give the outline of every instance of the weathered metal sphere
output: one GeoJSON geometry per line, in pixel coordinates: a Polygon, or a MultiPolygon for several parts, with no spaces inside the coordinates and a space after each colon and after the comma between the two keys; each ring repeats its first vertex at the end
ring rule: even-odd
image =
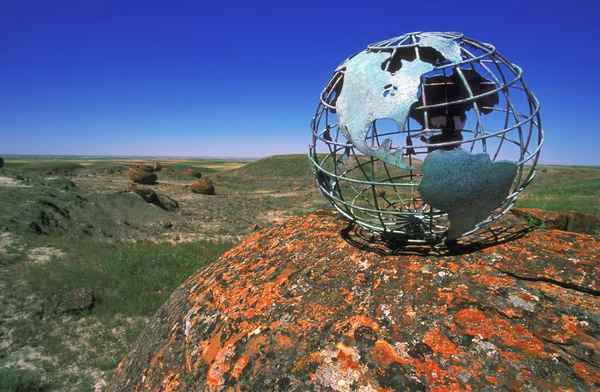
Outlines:
{"type": "Polygon", "coordinates": [[[491,45],[468,38],[459,33],[420,33],[411,33],[369,45],[367,49],[349,58],[338,67],[322,92],[317,110],[311,124],[313,136],[309,155],[318,184],[325,196],[341,214],[364,228],[396,240],[412,243],[432,243],[456,239],[472,232],[506,213],[515,203],[520,193],[534,177],[543,137],[538,101],[524,82],[521,69],[503,56],[491,45]]]}

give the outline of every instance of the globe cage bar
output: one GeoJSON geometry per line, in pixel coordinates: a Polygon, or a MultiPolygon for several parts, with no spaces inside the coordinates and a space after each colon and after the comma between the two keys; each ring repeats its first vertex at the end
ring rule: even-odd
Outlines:
{"type": "Polygon", "coordinates": [[[418,191],[423,174],[419,168],[430,152],[440,149],[449,150],[460,148],[473,154],[487,153],[492,161],[510,160],[517,163],[517,171],[507,196],[489,215],[463,236],[470,234],[505,214],[516,202],[520,193],[534,178],[540,151],[544,138],[540,114],[540,104],[524,82],[522,69],[510,62],[491,45],[466,37],[459,33],[411,33],[369,45],[365,53],[390,53],[390,59],[401,49],[413,48],[415,60],[425,56],[426,47],[418,44],[425,35],[439,37],[456,42],[460,48],[460,63],[453,63],[445,59],[438,62],[432,71],[421,75],[420,102],[412,107],[402,130],[381,126],[382,118],[372,122],[367,139],[375,151],[385,138],[393,138],[392,151],[402,149],[404,162],[411,168],[400,168],[360,152],[340,130],[338,126],[336,103],[343,85],[346,69],[343,64],[336,70],[320,95],[320,102],[311,123],[312,141],[309,150],[309,159],[319,187],[325,196],[344,217],[366,229],[391,239],[415,244],[436,243],[446,240],[450,223],[446,212],[435,209],[425,202],[418,191]],[[461,130],[461,139],[432,142],[429,114],[441,108],[447,112],[459,105],[468,105],[466,125],[461,130]],[[459,99],[427,104],[428,78],[437,75],[447,77],[442,84],[445,91],[455,87],[447,80],[449,72],[458,76],[467,95],[459,99]],[[466,74],[477,73],[485,78],[486,91],[476,95],[467,79],[466,74]],[[498,105],[478,107],[484,96],[498,95],[498,105]],[[422,112],[424,126],[413,119],[420,116],[422,112]]]}

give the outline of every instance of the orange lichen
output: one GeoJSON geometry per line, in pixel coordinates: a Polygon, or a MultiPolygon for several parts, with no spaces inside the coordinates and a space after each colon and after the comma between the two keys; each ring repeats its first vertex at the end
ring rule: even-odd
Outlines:
{"type": "Polygon", "coordinates": [[[573,367],[575,372],[580,378],[584,380],[584,381],[587,386],[591,386],[595,384],[600,384],[600,374],[596,371],[590,371],[586,365],[578,361],[573,367]]]}
{"type": "Polygon", "coordinates": [[[239,378],[243,370],[249,362],[249,358],[246,356],[242,356],[235,364],[233,369],[232,372],[232,376],[236,378],[239,378]]]}
{"type": "Polygon", "coordinates": [[[232,343],[228,343],[218,351],[213,362],[211,364],[208,370],[207,377],[207,384],[210,385],[221,386],[223,382],[222,377],[230,368],[230,364],[227,363],[228,359],[234,355],[235,351],[235,347],[232,343]]]}
{"type": "Polygon", "coordinates": [[[389,365],[394,362],[405,363],[405,359],[401,355],[397,354],[395,348],[386,341],[378,340],[375,344],[375,346],[372,351],[371,354],[374,360],[385,365],[389,365]]]}
{"type": "Polygon", "coordinates": [[[448,358],[458,353],[457,348],[455,344],[441,334],[439,329],[435,329],[437,330],[430,331],[425,334],[422,341],[432,348],[434,354],[439,355],[445,358],[448,358]]]}
{"type": "Polygon", "coordinates": [[[480,337],[482,339],[494,338],[498,337],[506,344],[510,346],[517,346],[523,349],[537,354],[541,356],[544,354],[544,345],[539,339],[535,337],[521,324],[516,324],[512,325],[496,316],[490,318],[486,317],[483,313],[475,309],[463,309],[456,314],[456,324],[460,324],[467,334],[480,337]]]}

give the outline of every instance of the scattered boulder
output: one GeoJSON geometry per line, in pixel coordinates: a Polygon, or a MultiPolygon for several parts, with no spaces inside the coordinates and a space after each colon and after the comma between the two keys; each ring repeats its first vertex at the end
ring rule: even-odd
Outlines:
{"type": "Polygon", "coordinates": [[[127,190],[136,194],[140,196],[147,202],[153,204],[158,204],[159,200],[158,195],[152,190],[148,188],[138,185],[132,183],[128,185],[127,190]]]}
{"type": "Polygon", "coordinates": [[[161,171],[163,168],[161,164],[160,165],[159,161],[153,161],[153,166],[152,166],[154,171],[161,171]]]}
{"type": "Polygon", "coordinates": [[[52,168],[47,168],[49,169],[45,169],[43,173],[46,175],[68,175],[69,173],[68,171],[64,169],[52,168]]]}
{"type": "Polygon", "coordinates": [[[188,174],[197,178],[201,178],[202,174],[194,169],[190,168],[188,168],[187,172],[188,174]]]}
{"type": "Polygon", "coordinates": [[[141,184],[149,185],[151,184],[155,184],[157,179],[157,175],[155,173],[138,168],[130,168],[128,173],[131,180],[136,183],[141,184]]]}
{"type": "Polygon", "coordinates": [[[179,206],[177,201],[167,195],[159,194],[150,189],[136,184],[131,183],[126,187],[125,192],[132,192],[140,196],[147,202],[155,205],[165,210],[170,211],[179,211],[179,206]]]}
{"type": "Polygon", "coordinates": [[[203,179],[195,181],[194,181],[191,186],[192,193],[193,192],[199,194],[210,195],[214,195],[215,193],[215,189],[212,183],[209,179],[203,179]]]}
{"type": "Polygon", "coordinates": [[[95,304],[94,292],[92,289],[80,288],[70,288],[62,289],[60,293],[54,296],[52,301],[53,303],[55,313],[62,314],[87,312],[90,313],[95,304]]]}
{"type": "Polygon", "coordinates": [[[158,194],[158,198],[160,203],[159,206],[164,209],[168,211],[177,211],[179,210],[179,206],[178,202],[174,199],[166,195],[160,194],[158,194]]]}
{"type": "Polygon", "coordinates": [[[173,227],[173,223],[170,221],[166,220],[162,220],[161,222],[160,220],[160,225],[164,228],[171,228],[173,227]]]}
{"type": "Polygon", "coordinates": [[[154,168],[153,167],[149,165],[143,164],[138,163],[137,165],[136,163],[136,168],[146,171],[150,172],[154,172],[154,168]]]}
{"type": "Polygon", "coordinates": [[[1,156],[0,158],[0,168],[2,168],[4,164],[4,160],[1,156]]]}

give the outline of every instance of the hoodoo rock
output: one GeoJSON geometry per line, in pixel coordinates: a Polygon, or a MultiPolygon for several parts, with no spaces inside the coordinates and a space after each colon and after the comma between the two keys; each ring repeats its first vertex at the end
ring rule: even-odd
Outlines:
{"type": "Polygon", "coordinates": [[[192,176],[197,178],[201,178],[202,176],[202,174],[194,169],[190,168],[188,168],[187,173],[192,176]]]}
{"type": "Polygon", "coordinates": [[[191,188],[192,192],[200,194],[209,195],[214,195],[215,193],[215,189],[210,180],[206,179],[202,179],[200,180],[194,181],[191,186],[191,188]]]}
{"type": "Polygon", "coordinates": [[[117,369],[109,391],[469,391],[492,390],[582,391],[600,389],[600,237],[557,230],[529,230],[523,227],[502,228],[506,221],[496,223],[494,228],[459,241],[449,248],[417,246],[388,248],[371,235],[352,229],[337,217],[309,215],[261,230],[191,277],[170,296],[117,369]]]}
{"type": "Polygon", "coordinates": [[[128,173],[131,180],[136,183],[149,185],[151,184],[155,184],[157,179],[157,175],[155,173],[138,168],[130,168],[128,173]]]}

